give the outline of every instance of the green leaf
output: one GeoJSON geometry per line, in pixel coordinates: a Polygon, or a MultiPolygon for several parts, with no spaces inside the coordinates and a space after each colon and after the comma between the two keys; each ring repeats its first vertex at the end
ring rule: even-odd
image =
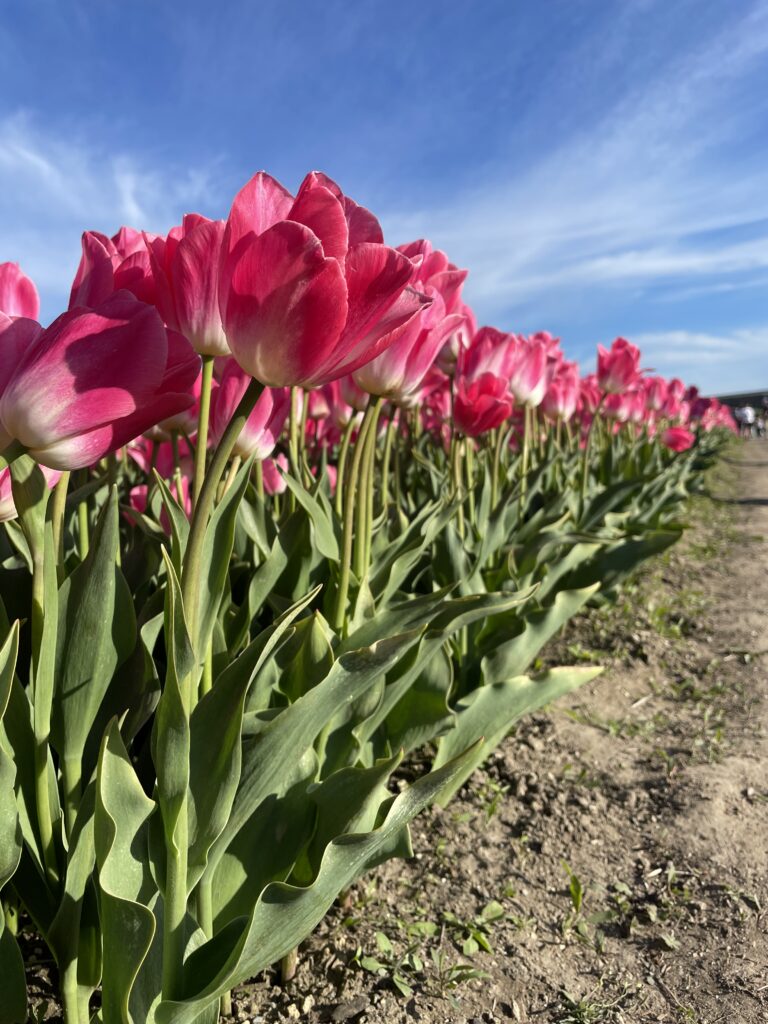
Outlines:
{"type": "Polygon", "coordinates": [[[197,652],[201,663],[210,642],[228,578],[239,506],[248,484],[253,461],[252,457],[244,463],[232,484],[214,511],[206,528],[202,551],[199,585],[199,603],[197,619],[197,652]]]}
{"type": "Polygon", "coordinates": [[[53,699],[50,740],[63,760],[74,762],[79,767],[88,737],[116,670],[129,656],[135,646],[136,626],[132,598],[116,562],[119,548],[118,509],[116,490],[112,488],[93,535],[88,556],[63,583],[59,592],[59,617],[56,660],[56,687],[53,699]]]}
{"type": "Polygon", "coordinates": [[[164,627],[167,657],[167,666],[165,683],[155,717],[153,733],[153,758],[157,775],[157,789],[167,844],[178,849],[176,830],[181,805],[187,794],[189,783],[190,725],[191,687],[198,685],[194,672],[195,658],[185,619],[180,586],[168,553],[163,549],[167,578],[164,627]]]}
{"type": "Polygon", "coordinates": [[[562,627],[569,619],[575,615],[599,588],[600,584],[596,584],[579,590],[559,592],[547,608],[527,615],[519,624],[517,635],[505,642],[493,644],[492,653],[483,657],[481,663],[482,677],[485,684],[503,681],[523,674],[544,646],[562,627]]]}
{"type": "Polygon", "coordinates": [[[583,684],[592,680],[604,670],[599,667],[563,667],[551,669],[539,677],[522,676],[503,682],[481,686],[460,701],[455,708],[457,716],[455,729],[440,739],[434,765],[440,767],[472,743],[475,755],[463,774],[456,774],[449,785],[440,793],[439,802],[444,807],[472,773],[498,745],[519,718],[583,684]]]}
{"type": "MultiPolygon", "coordinates": [[[[16,802],[15,787],[16,768],[12,760],[0,745],[0,894],[8,881],[14,876],[20,860],[22,848],[22,834],[16,802]]],[[[27,997],[24,965],[20,950],[13,936],[6,928],[4,914],[0,905],[0,1024],[24,1024],[27,1017],[27,997]]],[[[9,702],[18,653],[19,625],[15,622],[0,651],[0,721],[2,721],[9,702]]]]}
{"type": "Polygon", "coordinates": [[[212,853],[212,858],[221,853],[262,801],[272,793],[280,793],[291,767],[314,742],[321,731],[340,711],[360,696],[418,641],[420,632],[412,632],[380,641],[370,647],[347,653],[337,659],[326,678],[293,704],[281,710],[244,744],[241,780],[230,818],[212,853]]]}
{"type": "Polygon", "coordinates": [[[97,773],[97,794],[94,830],[99,882],[103,941],[103,967],[102,1016],[103,1024],[143,1024],[147,1021],[153,996],[150,991],[137,1008],[132,994],[140,969],[150,949],[157,926],[156,918],[149,906],[157,891],[150,870],[148,852],[148,822],[155,809],[154,801],[147,798],[136,776],[115,722],[111,722],[104,738],[97,773]]]}
{"type": "Polygon", "coordinates": [[[338,562],[340,557],[338,542],[334,532],[332,522],[321,505],[302,484],[293,479],[291,475],[286,473],[282,475],[287,485],[309,517],[314,530],[315,545],[320,554],[331,561],[338,562]]]}
{"type": "Polygon", "coordinates": [[[467,759],[473,759],[474,751],[470,750],[454,762],[424,776],[389,803],[381,824],[373,832],[340,836],[326,848],[317,878],[311,886],[300,888],[278,883],[267,886],[247,919],[235,921],[189,957],[185,965],[185,999],[161,1001],[155,1013],[156,1024],[192,1024],[197,1013],[241,981],[258,973],[288,953],[312,930],[327,911],[338,894],[363,872],[377,865],[389,856],[403,829],[411,819],[433,801],[437,791],[450,783],[454,775],[463,772],[467,759]]]}

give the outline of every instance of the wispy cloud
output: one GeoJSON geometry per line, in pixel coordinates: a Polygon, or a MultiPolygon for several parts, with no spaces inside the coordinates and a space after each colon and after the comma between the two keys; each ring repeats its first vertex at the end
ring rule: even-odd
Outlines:
{"type": "Polygon", "coordinates": [[[722,394],[750,387],[768,387],[768,324],[735,330],[727,335],[681,330],[659,331],[635,334],[632,339],[642,348],[645,363],[665,375],[694,379],[705,393],[722,394]]]}
{"type": "MultiPolygon", "coordinates": [[[[654,77],[646,78],[613,105],[607,97],[607,110],[567,142],[541,155],[519,154],[496,173],[496,180],[479,183],[476,189],[438,210],[394,211],[386,219],[390,232],[400,237],[428,232],[470,271],[469,295],[486,317],[513,313],[525,304],[537,303],[551,310],[569,290],[711,279],[763,269],[768,263],[768,231],[746,243],[707,239],[705,232],[726,232],[768,216],[768,197],[762,160],[751,160],[747,153],[737,159],[733,150],[755,125],[768,123],[768,96],[763,88],[748,89],[753,78],[762,74],[768,47],[768,3],[759,2],[713,39],[690,52],[669,57],[654,77]]],[[[615,45],[636,46],[634,39],[623,38],[615,45]]]]}
{"type": "Polygon", "coordinates": [[[186,210],[213,207],[222,199],[214,194],[214,166],[185,170],[170,166],[161,166],[145,154],[109,151],[84,138],[65,138],[42,127],[24,112],[0,119],[0,260],[19,260],[41,289],[44,315],[55,316],[64,301],[79,258],[80,235],[86,227],[112,234],[123,222],[154,231],[166,231],[186,210]]]}

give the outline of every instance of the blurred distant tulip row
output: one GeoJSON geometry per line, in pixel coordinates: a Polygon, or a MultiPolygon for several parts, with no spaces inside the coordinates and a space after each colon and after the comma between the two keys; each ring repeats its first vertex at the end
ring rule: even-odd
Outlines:
{"type": "Polygon", "coordinates": [[[606,601],[637,564],[679,538],[683,506],[734,425],[728,409],[689,386],[646,372],[639,350],[623,338],[598,351],[596,372],[583,375],[548,332],[526,336],[478,325],[461,293],[467,274],[425,240],[389,247],[376,218],[322,174],[310,173],[294,195],[260,172],[236,195],[226,222],[190,213],[164,237],[124,226],[112,237],[87,230],[67,310],[43,328],[35,284],[13,263],[0,264],[0,846],[0,1024],[22,1024],[29,1010],[19,933],[32,932],[51,950],[66,1024],[207,1024],[228,1011],[230,989],[279,960],[290,977],[299,943],[362,873],[409,850],[408,822],[431,802],[446,802],[523,715],[599,674],[599,667],[537,668],[539,651],[584,604],[606,601]],[[409,787],[393,785],[401,761],[417,752],[432,768],[409,787]]]}

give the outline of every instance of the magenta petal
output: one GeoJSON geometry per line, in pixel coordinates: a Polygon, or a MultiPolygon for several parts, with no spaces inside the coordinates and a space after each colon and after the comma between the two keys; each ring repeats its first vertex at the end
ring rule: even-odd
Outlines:
{"type": "Polygon", "coordinates": [[[243,236],[251,233],[260,234],[278,222],[287,218],[294,198],[279,182],[264,172],[259,172],[238,192],[233,202],[227,223],[229,247],[230,251],[243,236]]]}
{"type": "Polygon", "coordinates": [[[325,258],[320,242],[308,228],[291,221],[276,224],[260,236],[247,239],[231,272],[228,292],[221,296],[227,338],[234,357],[245,370],[261,382],[273,386],[302,384],[312,387],[333,356],[347,316],[347,292],[342,270],[337,260],[325,258]]]}
{"type": "Polygon", "coordinates": [[[30,278],[25,275],[17,264],[8,262],[0,265],[0,312],[4,313],[9,316],[23,317],[36,320],[39,314],[39,298],[36,287],[30,278]]]}
{"type": "Polygon", "coordinates": [[[356,203],[344,194],[334,180],[321,172],[314,172],[307,174],[300,188],[300,193],[305,187],[314,186],[322,186],[328,190],[341,202],[348,225],[349,245],[351,246],[366,242],[382,244],[384,240],[382,229],[377,219],[370,211],[356,203]]]}
{"type": "Polygon", "coordinates": [[[118,292],[95,310],[75,309],[62,315],[42,334],[21,360],[0,401],[0,417],[6,430],[28,448],[46,447],[55,439],[82,433],[133,413],[147,401],[161,384],[166,367],[168,345],[166,331],[156,310],[140,302],[127,292],[118,292]]]}
{"type": "Polygon", "coordinates": [[[0,311],[0,396],[4,393],[6,386],[17,369],[24,355],[32,346],[43,332],[42,327],[34,320],[21,317],[9,317],[0,311]]]}
{"type": "Polygon", "coordinates": [[[70,309],[80,306],[96,307],[114,292],[114,263],[117,256],[114,243],[107,237],[96,232],[86,231],[82,237],[82,255],[71,290],[69,304],[70,309]]]}
{"type": "Polygon", "coordinates": [[[224,221],[210,221],[200,224],[183,237],[176,250],[171,267],[171,277],[178,328],[201,355],[227,355],[229,351],[220,316],[218,294],[219,272],[225,225],[224,221]]]}
{"type": "Polygon", "coordinates": [[[347,254],[349,234],[347,223],[342,204],[328,189],[317,185],[313,187],[302,187],[291,209],[287,219],[303,224],[311,229],[322,244],[325,257],[332,257],[343,261],[347,254]]]}

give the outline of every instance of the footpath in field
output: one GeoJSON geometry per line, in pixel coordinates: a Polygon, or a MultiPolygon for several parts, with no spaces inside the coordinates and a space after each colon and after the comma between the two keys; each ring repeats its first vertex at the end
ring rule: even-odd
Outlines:
{"type": "Polygon", "coordinates": [[[768,1021],[768,738],[766,732],[768,641],[768,443],[755,441],[735,448],[710,481],[714,497],[694,502],[691,531],[678,548],[650,564],[613,607],[580,616],[546,654],[550,663],[600,662],[607,671],[587,689],[524,722],[446,810],[435,810],[414,825],[414,859],[391,862],[353,891],[301,949],[298,974],[284,989],[269,977],[235,994],[235,1017],[241,1021],[345,1021],[372,1024],[521,1021],[568,1024],[696,1022],[700,1024],[755,1024],[768,1021]]]}

